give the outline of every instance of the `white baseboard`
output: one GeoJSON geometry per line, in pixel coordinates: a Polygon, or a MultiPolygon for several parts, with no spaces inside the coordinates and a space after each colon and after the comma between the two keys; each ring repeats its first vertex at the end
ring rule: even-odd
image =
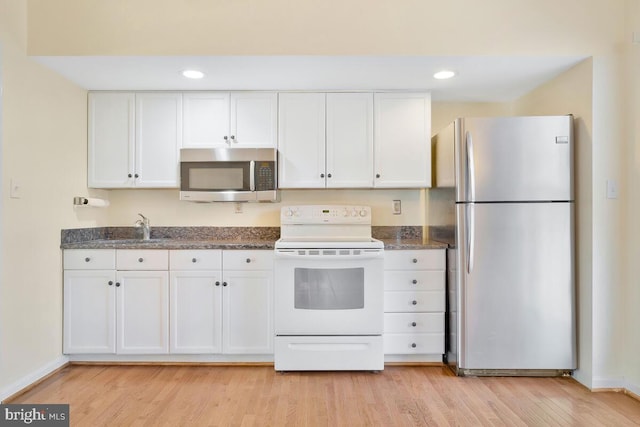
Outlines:
{"type": "Polygon", "coordinates": [[[0,390],[0,402],[28,387],[68,363],[68,357],[63,355],[41,367],[28,375],[25,376],[0,390]]]}
{"type": "Polygon", "coordinates": [[[599,389],[621,389],[625,388],[626,383],[624,377],[594,377],[592,381],[592,385],[591,390],[596,391],[599,389]]]}
{"type": "Polygon", "coordinates": [[[625,387],[626,390],[632,393],[636,396],[640,396],[640,385],[638,384],[634,384],[627,381],[625,387]]]}

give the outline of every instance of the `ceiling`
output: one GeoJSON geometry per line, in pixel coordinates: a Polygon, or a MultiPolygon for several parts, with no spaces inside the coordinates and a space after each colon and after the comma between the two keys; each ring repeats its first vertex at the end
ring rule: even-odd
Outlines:
{"type": "Polygon", "coordinates": [[[434,100],[457,102],[504,102],[514,100],[587,58],[583,56],[38,56],[34,59],[88,90],[347,90],[430,90],[434,100]],[[189,80],[180,75],[184,69],[197,69],[206,73],[202,80],[189,80]],[[437,80],[432,77],[433,73],[442,69],[450,69],[458,74],[451,80],[437,80]]]}

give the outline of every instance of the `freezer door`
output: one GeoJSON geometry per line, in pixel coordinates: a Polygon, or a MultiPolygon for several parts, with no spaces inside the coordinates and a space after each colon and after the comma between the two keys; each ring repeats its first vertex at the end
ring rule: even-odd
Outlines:
{"type": "Polygon", "coordinates": [[[534,117],[476,118],[458,119],[454,128],[456,132],[455,143],[456,201],[558,201],[573,200],[573,151],[572,116],[539,116],[534,117]]]}
{"type": "Polygon", "coordinates": [[[457,242],[458,334],[458,359],[460,369],[541,369],[570,370],[576,368],[576,352],[574,285],[573,203],[528,203],[516,204],[456,204],[458,224],[457,242]]]}

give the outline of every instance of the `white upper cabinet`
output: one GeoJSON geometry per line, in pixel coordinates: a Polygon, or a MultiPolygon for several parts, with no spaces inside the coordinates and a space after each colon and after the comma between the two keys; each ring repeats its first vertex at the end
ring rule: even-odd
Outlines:
{"type": "Polygon", "coordinates": [[[277,116],[277,94],[268,92],[197,92],[184,94],[184,109],[183,148],[211,148],[234,147],[265,148],[276,146],[277,116]]]}
{"type": "Polygon", "coordinates": [[[279,98],[278,131],[279,169],[278,187],[283,188],[325,188],[325,93],[280,93],[279,98]]]}
{"type": "Polygon", "coordinates": [[[327,116],[326,129],[326,188],[340,188],[371,187],[373,183],[373,93],[328,93],[326,100],[327,105],[326,112],[327,116]]]}
{"type": "Polygon", "coordinates": [[[181,144],[182,126],[181,120],[182,108],[182,93],[150,93],[102,92],[89,94],[88,147],[88,186],[95,188],[170,188],[178,186],[178,155],[181,144]]]}
{"type": "Polygon", "coordinates": [[[279,188],[371,188],[373,183],[373,93],[285,93],[280,95],[279,106],[279,188]]]}
{"type": "Polygon", "coordinates": [[[380,188],[416,188],[431,187],[431,129],[430,121],[431,112],[430,93],[375,93],[375,115],[374,119],[375,127],[375,175],[374,186],[380,188]]]}

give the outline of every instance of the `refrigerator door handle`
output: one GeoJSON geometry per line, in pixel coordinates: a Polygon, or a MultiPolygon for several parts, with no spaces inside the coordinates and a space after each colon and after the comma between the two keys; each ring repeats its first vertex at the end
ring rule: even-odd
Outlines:
{"type": "Polygon", "coordinates": [[[467,131],[465,136],[466,142],[467,166],[467,201],[475,201],[475,168],[474,159],[473,140],[471,135],[469,131],[467,131]]]}
{"type": "Polygon", "coordinates": [[[475,217],[474,208],[473,204],[467,204],[467,218],[468,222],[467,237],[467,274],[471,274],[473,270],[474,264],[475,228],[475,217]]]}

